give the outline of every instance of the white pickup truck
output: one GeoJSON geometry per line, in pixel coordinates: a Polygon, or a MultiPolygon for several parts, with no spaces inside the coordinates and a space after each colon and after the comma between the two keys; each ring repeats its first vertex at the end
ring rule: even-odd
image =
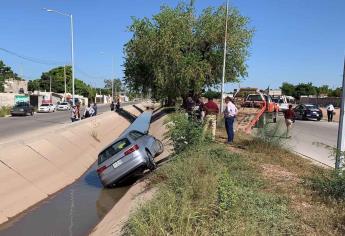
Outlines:
{"type": "Polygon", "coordinates": [[[277,104],[279,105],[279,110],[280,112],[284,112],[284,111],[288,110],[289,106],[289,104],[287,100],[286,96],[280,96],[278,97],[273,97],[272,100],[273,101],[277,104]]]}

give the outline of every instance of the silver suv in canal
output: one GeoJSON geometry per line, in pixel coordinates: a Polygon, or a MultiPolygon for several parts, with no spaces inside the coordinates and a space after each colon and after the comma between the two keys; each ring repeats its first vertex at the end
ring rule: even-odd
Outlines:
{"type": "Polygon", "coordinates": [[[110,187],[115,185],[120,181],[129,176],[140,171],[142,172],[147,169],[152,170],[156,168],[156,164],[153,158],[162,153],[164,148],[162,142],[150,135],[136,130],[131,130],[123,135],[101,151],[98,157],[98,167],[97,171],[102,183],[106,187],[110,187]]]}

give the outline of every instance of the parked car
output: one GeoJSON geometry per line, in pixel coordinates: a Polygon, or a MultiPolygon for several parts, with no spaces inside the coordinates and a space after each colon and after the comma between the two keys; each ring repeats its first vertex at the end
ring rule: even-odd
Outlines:
{"type": "Polygon", "coordinates": [[[41,104],[38,109],[38,112],[43,113],[43,112],[45,113],[54,112],[55,110],[54,105],[52,104],[41,104]]]}
{"type": "Polygon", "coordinates": [[[156,164],[153,158],[163,152],[163,146],[161,141],[150,135],[142,133],[136,130],[132,130],[114,141],[114,142],[101,151],[98,157],[98,167],[97,172],[103,185],[106,187],[110,187],[115,185],[135,173],[142,172],[147,169],[152,170],[156,168],[156,164]]]}
{"type": "Polygon", "coordinates": [[[63,102],[61,103],[57,106],[57,110],[61,111],[70,110],[70,104],[67,102],[63,102]]]}
{"type": "Polygon", "coordinates": [[[17,103],[11,110],[11,114],[12,116],[21,115],[25,116],[26,115],[30,114],[32,116],[34,112],[34,108],[29,103],[23,102],[19,102],[21,103],[17,103]]]}
{"type": "Polygon", "coordinates": [[[322,111],[317,105],[309,104],[301,104],[294,108],[295,116],[296,119],[305,120],[311,120],[311,119],[320,121],[322,119],[323,115],[322,111]]]}

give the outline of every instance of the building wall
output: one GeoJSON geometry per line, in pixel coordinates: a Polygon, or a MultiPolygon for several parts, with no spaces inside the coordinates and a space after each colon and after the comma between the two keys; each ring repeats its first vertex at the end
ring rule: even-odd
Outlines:
{"type": "Polygon", "coordinates": [[[23,93],[26,94],[28,93],[28,81],[24,81],[9,79],[11,80],[5,80],[4,87],[4,92],[7,93],[20,93],[20,89],[22,88],[23,89],[23,93]]]}
{"type": "Polygon", "coordinates": [[[301,97],[299,103],[302,104],[315,104],[320,106],[323,107],[328,106],[326,105],[332,104],[336,107],[340,107],[341,99],[337,97],[318,98],[313,97],[301,97]]]}
{"type": "Polygon", "coordinates": [[[0,93],[0,107],[3,106],[14,106],[15,96],[17,94],[13,93],[0,93]]]}

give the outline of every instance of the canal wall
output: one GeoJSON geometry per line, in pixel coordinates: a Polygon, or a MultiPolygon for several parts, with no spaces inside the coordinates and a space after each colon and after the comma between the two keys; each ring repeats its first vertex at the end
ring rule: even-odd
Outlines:
{"type": "MultiPolygon", "coordinates": [[[[119,136],[129,125],[128,121],[114,112],[106,112],[101,115],[66,125],[30,138],[0,145],[0,225],[13,217],[72,183],[76,180],[97,160],[97,156],[101,149],[119,136]]],[[[136,109],[129,105],[124,109],[136,114],[136,109]]]]}

